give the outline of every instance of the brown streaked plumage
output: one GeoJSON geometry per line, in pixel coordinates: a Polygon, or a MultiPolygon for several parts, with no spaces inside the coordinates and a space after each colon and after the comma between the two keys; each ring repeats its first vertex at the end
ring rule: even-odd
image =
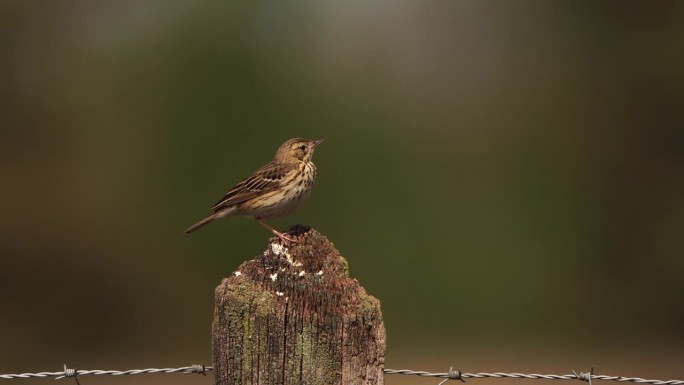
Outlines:
{"type": "Polygon", "coordinates": [[[314,149],[324,140],[313,140],[301,138],[293,138],[283,143],[277,151],[273,160],[257,170],[249,177],[240,182],[212,207],[214,213],[185,230],[186,234],[192,233],[201,227],[217,219],[230,216],[240,215],[254,218],[263,226],[280,238],[288,242],[297,242],[268,225],[265,221],[271,219],[282,217],[296,210],[309,196],[316,178],[316,168],[312,161],[314,149]]]}

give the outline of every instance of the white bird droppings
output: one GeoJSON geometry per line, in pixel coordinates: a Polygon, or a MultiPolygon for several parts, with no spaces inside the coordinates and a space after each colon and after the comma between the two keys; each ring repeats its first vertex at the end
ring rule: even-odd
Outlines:
{"type": "Polygon", "coordinates": [[[276,281],[278,274],[279,273],[275,273],[270,275],[269,276],[272,281],[276,281]]]}
{"type": "Polygon", "coordinates": [[[277,256],[286,256],[286,258],[290,259],[289,251],[287,247],[282,244],[278,242],[274,242],[270,243],[270,248],[272,253],[277,256]]]}

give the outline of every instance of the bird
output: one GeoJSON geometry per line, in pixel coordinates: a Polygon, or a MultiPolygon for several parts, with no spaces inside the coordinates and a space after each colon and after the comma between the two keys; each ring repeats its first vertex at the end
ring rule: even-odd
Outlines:
{"type": "Polygon", "coordinates": [[[278,149],[272,161],[259,168],[248,177],[238,183],[231,189],[211,208],[213,213],[207,217],[187,228],[184,233],[189,234],[214,221],[221,218],[240,215],[253,218],[264,227],[286,243],[299,241],[289,237],[270,226],[266,221],[272,219],[281,218],[293,212],[307,200],[310,195],[317,176],[317,171],[312,159],[314,151],[324,140],[318,139],[293,138],[284,142],[278,149]]]}

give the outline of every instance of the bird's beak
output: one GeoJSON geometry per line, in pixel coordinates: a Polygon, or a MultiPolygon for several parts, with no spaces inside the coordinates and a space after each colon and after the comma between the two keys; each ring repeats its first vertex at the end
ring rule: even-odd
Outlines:
{"type": "Polygon", "coordinates": [[[314,140],[313,144],[313,148],[315,148],[319,145],[324,142],[324,139],[316,139],[318,140],[314,140]]]}

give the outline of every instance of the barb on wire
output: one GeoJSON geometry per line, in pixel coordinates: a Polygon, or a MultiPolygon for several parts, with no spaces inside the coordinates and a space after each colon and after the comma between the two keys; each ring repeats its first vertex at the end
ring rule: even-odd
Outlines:
{"type": "Polygon", "coordinates": [[[188,374],[192,373],[197,374],[201,374],[206,377],[206,374],[207,370],[212,370],[212,368],[208,368],[204,365],[193,364],[191,367],[191,371],[182,373],[184,374],[188,374]]]}
{"type": "MultiPolygon", "coordinates": [[[[590,383],[597,380],[623,382],[654,385],[684,385],[684,380],[659,380],[617,376],[595,375],[593,369],[588,373],[583,372],[563,375],[545,374],[502,373],[498,372],[490,373],[466,373],[450,368],[448,373],[435,373],[403,369],[399,370],[391,369],[383,369],[384,374],[414,375],[424,377],[441,378],[445,379],[438,385],[443,385],[449,380],[459,380],[463,382],[467,379],[492,378],[537,379],[554,380],[578,380],[590,383]]],[[[143,374],[169,374],[173,373],[205,375],[209,372],[214,370],[212,366],[194,365],[177,368],[162,368],[134,369],[121,371],[115,370],[85,370],[69,369],[65,364],[62,372],[47,372],[12,374],[0,374],[0,379],[39,378],[54,377],[58,379],[63,378],[74,377],[78,383],[78,377],[86,375],[102,375],[123,376],[143,374]]]]}
{"type": "Polygon", "coordinates": [[[447,381],[452,380],[460,380],[460,381],[465,383],[465,381],[461,376],[461,372],[457,370],[455,371],[454,372],[453,367],[450,367],[449,371],[447,374],[447,378],[439,383],[439,385],[444,385],[447,381]]]}
{"type": "Polygon", "coordinates": [[[578,375],[573,369],[573,374],[575,375],[577,379],[589,383],[589,385],[593,385],[592,384],[591,380],[594,373],[594,367],[591,367],[590,372],[587,373],[581,372],[578,375]]]}
{"type": "Polygon", "coordinates": [[[80,385],[80,383],[78,377],[78,370],[76,369],[69,369],[65,363],[63,366],[63,375],[60,376],[55,378],[57,380],[64,378],[73,377],[78,385],[80,385]]]}

